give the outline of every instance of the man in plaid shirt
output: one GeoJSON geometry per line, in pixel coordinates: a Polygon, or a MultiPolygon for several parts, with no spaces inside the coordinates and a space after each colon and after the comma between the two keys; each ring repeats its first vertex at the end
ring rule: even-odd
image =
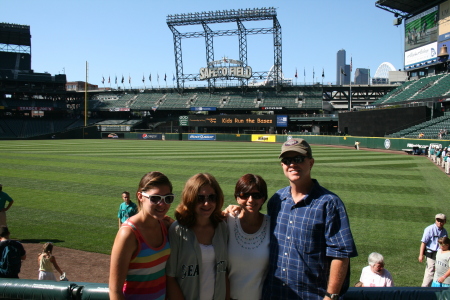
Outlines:
{"type": "Polygon", "coordinates": [[[276,192],[269,201],[267,210],[271,220],[271,234],[269,268],[262,294],[264,299],[338,299],[348,288],[349,282],[349,259],[357,254],[344,204],[337,195],[320,186],[317,180],[311,178],[311,172],[314,162],[309,144],[304,139],[291,139],[283,144],[280,156],[282,166],[285,176],[289,179],[290,185],[276,192]]]}

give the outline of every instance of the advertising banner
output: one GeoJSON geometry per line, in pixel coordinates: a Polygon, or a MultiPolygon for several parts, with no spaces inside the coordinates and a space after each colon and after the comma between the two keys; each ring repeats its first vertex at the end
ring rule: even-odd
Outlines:
{"type": "Polygon", "coordinates": [[[216,116],[189,116],[189,126],[215,126],[246,127],[265,127],[269,126],[273,127],[277,126],[277,116],[273,115],[218,115],[216,116]]]}
{"type": "Polygon", "coordinates": [[[52,111],[55,109],[52,107],[32,107],[26,106],[28,107],[17,107],[17,110],[24,111],[33,111],[31,110],[40,111],[52,111]]]}
{"type": "Polygon", "coordinates": [[[439,5],[439,41],[443,41],[449,39],[450,39],[450,0],[444,2],[439,5]]]}
{"type": "Polygon", "coordinates": [[[102,132],[102,138],[115,139],[119,139],[119,138],[123,139],[124,137],[124,133],[106,133],[102,132]]]}
{"type": "Polygon", "coordinates": [[[252,135],[251,137],[251,141],[254,142],[276,142],[276,135],[252,135]]]}
{"type": "Polygon", "coordinates": [[[435,42],[430,44],[405,52],[405,70],[414,68],[433,63],[437,61],[437,42],[435,42]]]}
{"type": "Polygon", "coordinates": [[[277,127],[287,127],[288,123],[288,119],[287,115],[277,115],[277,127]]]}
{"type": "Polygon", "coordinates": [[[437,41],[438,35],[438,27],[439,23],[438,6],[435,6],[423,12],[405,20],[405,51],[406,51],[432,43],[437,41]]]}
{"type": "Polygon", "coordinates": [[[137,136],[139,139],[150,140],[160,140],[164,139],[161,137],[164,135],[160,134],[156,134],[144,133],[141,133],[137,134],[137,136]]]}
{"type": "Polygon", "coordinates": [[[200,140],[207,141],[216,140],[216,135],[214,134],[189,134],[188,136],[188,140],[200,140]]]}

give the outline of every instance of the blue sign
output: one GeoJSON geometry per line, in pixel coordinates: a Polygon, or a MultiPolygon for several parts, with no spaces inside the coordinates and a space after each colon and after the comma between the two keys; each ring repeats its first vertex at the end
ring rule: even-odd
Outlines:
{"type": "Polygon", "coordinates": [[[189,134],[188,136],[188,140],[216,140],[216,135],[214,134],[189,134]]]}
{"type": "Polygon", "coordinates": [[[288,119],[287,115],[277,115],[277,127],[287,127],[288,119]]]}
{"type": "Polygon", "coordinates": [[[216,107],[191,107],[190,110],[193,111],[216,111],[216,107]]]}

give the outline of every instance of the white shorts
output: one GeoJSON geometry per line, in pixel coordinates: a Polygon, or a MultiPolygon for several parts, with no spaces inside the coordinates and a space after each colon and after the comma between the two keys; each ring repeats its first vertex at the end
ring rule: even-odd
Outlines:
{"type": "Polygon", "coordinates": [[[56,278],[53,272],[39,271],[39,275],[38,280],[49,280],[56,281],[56,278]]]}

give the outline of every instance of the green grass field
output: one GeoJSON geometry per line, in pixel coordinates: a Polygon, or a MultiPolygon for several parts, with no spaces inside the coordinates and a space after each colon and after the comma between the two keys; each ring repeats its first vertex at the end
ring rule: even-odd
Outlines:
{"type": "MultiPolygon", "coordinates": [[[[166,174],[174,185],[174,193],[179,196],[186,180],[197,172],[209,172],[217,178],[224,191],[227,204],[235,203],[233,195],[235,181],[245,173],[259,174],[267,181],[270,195],[288,183],[283,174],[277,157],[280,151],[281,144],[228,142],[117,140],[38,140],[34,141],[1,141],[0,183],[4,184],[4,191],[14,198],[15,202],[8,214],[8,222],[13,238],[42,242],[54,241],[58,246],[109,254],[117,229],[117,211],[121,201],[121,192],[127,190],[134,194],[140,179],[146,172],[158,170],[166,174]]],[[[346,205],[359,255],[351,261],[352,272],[351,283],[358,281],[361,270],[367,263],[368,253],[375,251],[385,255],[386,267],[392,274],[397,286],[419,286],[423,277],[424,265],[417,262],[421,236],[425,227],[433,223],[434,215],[439,212],[450,214],[447,208],[450,189],[448,177],[424,157],[355,150],[313,145],[313,153],[316,162],[311,174],[324,186],[339,195],[346,205]]],[[[169,214],[173,217],[174,203],[169,214]]]]}

